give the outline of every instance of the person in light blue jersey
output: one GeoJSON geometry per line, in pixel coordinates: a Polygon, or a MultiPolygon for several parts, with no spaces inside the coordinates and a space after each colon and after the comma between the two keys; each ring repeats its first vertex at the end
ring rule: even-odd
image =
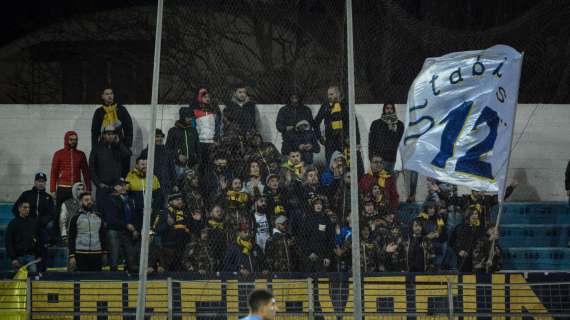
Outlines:
{"type": "Polygon", "coordinates": [[[271,320],[275,318],[278,310],[275,299],[272,293],[264,289],[256,289],[249,295],[248,300],[248,305],[250,312],[248,316],[241,319],[242,320],[271,320]]]}

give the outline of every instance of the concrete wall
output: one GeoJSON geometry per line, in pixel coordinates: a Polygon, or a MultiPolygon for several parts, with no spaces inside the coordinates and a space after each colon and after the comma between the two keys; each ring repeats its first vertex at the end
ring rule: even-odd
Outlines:
{"type": "MultiPolygon", "coordinates": [[[[0,201],[14,201],[20,192],[32,186],[34,173],[40,170],[49,174],[51,159],[54,152],[63,146],[63,135],[68,130],[76,130],[79,135],[79,149],[89,155],[91,118],[96,105],[0,105],[0,201]]],[[[538,105],[521,104],[518,109],[510,171],[510,177],[515,172],[519,175],[525,174],[529,184],[536,188],[541,200],[566,200],[564,188],[564,173],[570,154],[569,142],[570,132],[570,105],[538,105]]],[[[135,126],[133,154],[137,154],[145,147],[147,139],[147,128],[150,120],[149,107],[144,105],[127,105],[135,126]]],[[[276,105],[258,105],[260,129],[265,139],[272,141],[279,149],[281,145],[281,135],[275,130],[275,119],[280,106],[276,105]]],[[[367,154],[367,131],[372,121],[379,117],[380,109],[378,105],[357,105],[358,120],[360,125],[363,151],[367,154]]],[[[166,132],[178,117],[179,106],[161,105],[159,109],[157,126],[166,132]]],[[[417,200],[423,198],[425,185],[420,178],[417,200]]],[[[406,196],[403,179],[399,179],[398,183],[400,187],[402,199],[406,196]]],[[[404,105],[397,105],[400,119],[404,118],[404,105]]],[[[315,114],[318,106],[311,106],[315,114]]],[[[324,159],[322,155],[316,159],[324,159]]]]}

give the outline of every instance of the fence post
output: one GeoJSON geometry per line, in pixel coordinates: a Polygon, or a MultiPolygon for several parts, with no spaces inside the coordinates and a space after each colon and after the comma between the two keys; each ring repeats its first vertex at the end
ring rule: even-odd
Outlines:
{"type": "Polygon", "coordinates": [[[313,318],[314,320],[314,292],[313,279],[310,277],[307,278],[308,298],[308,319],[312,320],[313,318]]]}
{"type": "Polygon", "coordinates": [[[172,279],[173,278],[169,277],[167,279],[167,295],[168,311],[168,315],[167,319],[173,319],[173,292],[172,279]]]}
{"type": "Polygon", "coordinates": [[[449,278],[447,280],[448,300],[448,318],[451,320],[454,318],[454,310],[453,293],[452,288],[453,290],[452,284],[449,278]]]}
{"type": "Polygon", "coordinates": [[[32,282],[30,277],[27,277],[26,282],[26,318],[29,320],[33,319],[32,318],[32,282]]]}

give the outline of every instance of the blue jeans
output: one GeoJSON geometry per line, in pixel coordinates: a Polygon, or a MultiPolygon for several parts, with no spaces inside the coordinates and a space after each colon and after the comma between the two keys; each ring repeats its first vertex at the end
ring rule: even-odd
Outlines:
{"type": "MultiPolygon", "coordinates": [[[[24,255],[26,256],[21,256],[17,258],[20,263],[22,266],[28,263],[37,259],[38,258],[32,255],[24,255]]],[[[35,262],[27,267],[28,272],[32,273],[36,273],[37,271],[37,265],[35,262]]]]}
{"type": "Polygon", "coordinates": [[[108,261],[111,271],[116,271],[122,254],[126,261],[129,273],[134,273],[138,272],[138,249],[140,246],[140,242],[132,239],[132,236],[127,231],[107,230],[106,241],[107,239],[108,255],[108,261]]]}

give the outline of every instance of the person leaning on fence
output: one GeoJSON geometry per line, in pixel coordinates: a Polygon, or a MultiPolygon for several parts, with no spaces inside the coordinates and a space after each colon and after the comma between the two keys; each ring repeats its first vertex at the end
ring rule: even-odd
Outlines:
{"type": "Polygon", "coordinates": [[[282,273],[299,272],[300,256],[298,249],[297,242],[293,236],[288,232],[288,220],[283,214],[276,217],[272,235],[266,242],[265,255],[265,262],[269,271],[275,273],[282,273]]]}
{"type": "Polygon", "coordinates": [[[85,192],[81,194],[79,198],[81,206],[79,213],[71,219],[70,224],[68,245],[69,251],[69,263],[70,269],[80,271],[101,271],[103,263],[103,258],[106,253],[106,228],[100,213],[93,210],[93,199],[90,193],[85,192]]]}
{"type": "Polygon", "coordinates": [[[249,315],[239,320],[273,320],[276,316],[278,309],[275,299],[272,293],[264,289],[256,289],[251,292],[248,298],[248,307],[250,311],[249,315]]]}
{"type": "Polygon", "coordinates": [[[224,217],[225,213],[222,204],[214,204],[211,209],[207,225],[208,231],[208,239],[209,251],[214,262],[213,269],[217,271],[222,270],[223,265],[222,265],[224,256],[228,243],[234,239],[230,239],[230,232],[229,227],[224,224],[224,217]]]}
{"type": "MultiPolygon", "coordinates": [[[[6,256],[10,259],[12,267],[17,270],[22,266],[34,260],[41,259],[42,253],[42,243],[38,232],[39,225],[35,217],[30,216],[30,203],[24,200],[18,203],[18,214],[8,225],[5,236],[5,240],[6,256]]],[[[34,272],[38,271],[35,263],[28,266],[28,272],[34,272]]]]}
{"type": "Polygon", "coordinates": [[[102,92],[101,97],[103,105],[94,111],[92,121],[91,132],[92,150],[96,148],[101,141],[106,139],[104,137],[104,132],[109,130],[116,131],[117,135],[117,142],[121,142],[129,152],[121,153],[119,170],[121,170],[120,176],[115,178],[125,177],[128,172],[130,165],[131,150],[133,142],[133,126],[131,117],[128,111],[123,105],[119,104],[115,101],[113,89],[107,86],[102,92]]]}
{"type": "Polygon", "coordinates": [[[179,120],[176,121],[174,127],[170,128],[167,135],[166,147],[175,158],[175,165],[177,177],[181,176],[185,170],[199,164],[199,160],[201,159],[200,153],[198,132],[196,130],[193,126],[193,113],[191,107],[181,107],[179,110],[179,120]]]}
{"type": "Polygon", "coordinates": [[[72,187],[74,183],[81,182],[83,177],[84,185],[87,191],[91,191],[91,178],[86,156],[83,152],[77,149],[78,141],[78,134],[73,131],[67,131],[64,137],[64,148],[55,152],[52,159],[51,170],[50,192],[56,194],[56,210],[60,210],[62,203],[66,200],[72,197],[72,187]]]}
{"type": "Polygon", "coordinates": [[[335,233],[334,226],[324,212],[324,207],[323,198],[316,196],[309,200],[311,211],[305,218],[298,237],[302,252],[305,266],[303,271],[308,272],[327,272],[331,267],[334,253],[335,243],[335,233]]]}
{"type": "Polygon", "coordinates": [[[192,241],[186,246],[183,258],[184,260],[184,265],[187,271],[192,272],[196,272],[202,275],[212,275],[219,270],[215,270],[216,262],[214,252],[212,252],[212,247],[209,236],[210,232],[210,228],[202,228],[197,237],[193,237],[192,241]]]}
{"type": "Polygon", "coordinates": [[[69,232],[69,224],[72,217],[78,214],[80,207],[79,199],[79,195],[86,191],[82,182],[76,182],[72,187],[72,198],[65,200],[61,206],[59,218],[59,225],[60,235],[63,242],[67,247],[68,234],[69,232]]]}
{"type": "Polygon", "coordinates": [[[126,259],[128,273],[134,273],[138,272],[138,252],[140,245],[140,234],[133,222],[134,214],[134,201],[128,196],[127,189],[127,181],[121,178],[114,182],[112,192],[107,194],[101,198],[102,202],[98,203],[98,209],[103,215],[103,219],[106,225],[107,231],[106,239],[108,255],[107,261],[111,271],[117,271],[121,255],[126,259]]]}
{"type": "Polygon", "coordinates": [[[263,264],[263,254],[261,250],[254,241],[248,226],[246,223],[240,225],[237,235],[227,249],[224,255],[223,266],[223,271],[228,272],[236,273],[244,277],[266,270],[263,264]]]}
{"type": "Polygon", "coordinates": [[[184,271],[183,259],[184,249],[191,239],[191,231],[189,227],[191,217],[184,210],[184,202],[182,194],[175,193],[168,196],[168,208],[160,213],[158,226],[156,231],[160,236],[161,241],[160,264],[166,271],[184,271]]]}

